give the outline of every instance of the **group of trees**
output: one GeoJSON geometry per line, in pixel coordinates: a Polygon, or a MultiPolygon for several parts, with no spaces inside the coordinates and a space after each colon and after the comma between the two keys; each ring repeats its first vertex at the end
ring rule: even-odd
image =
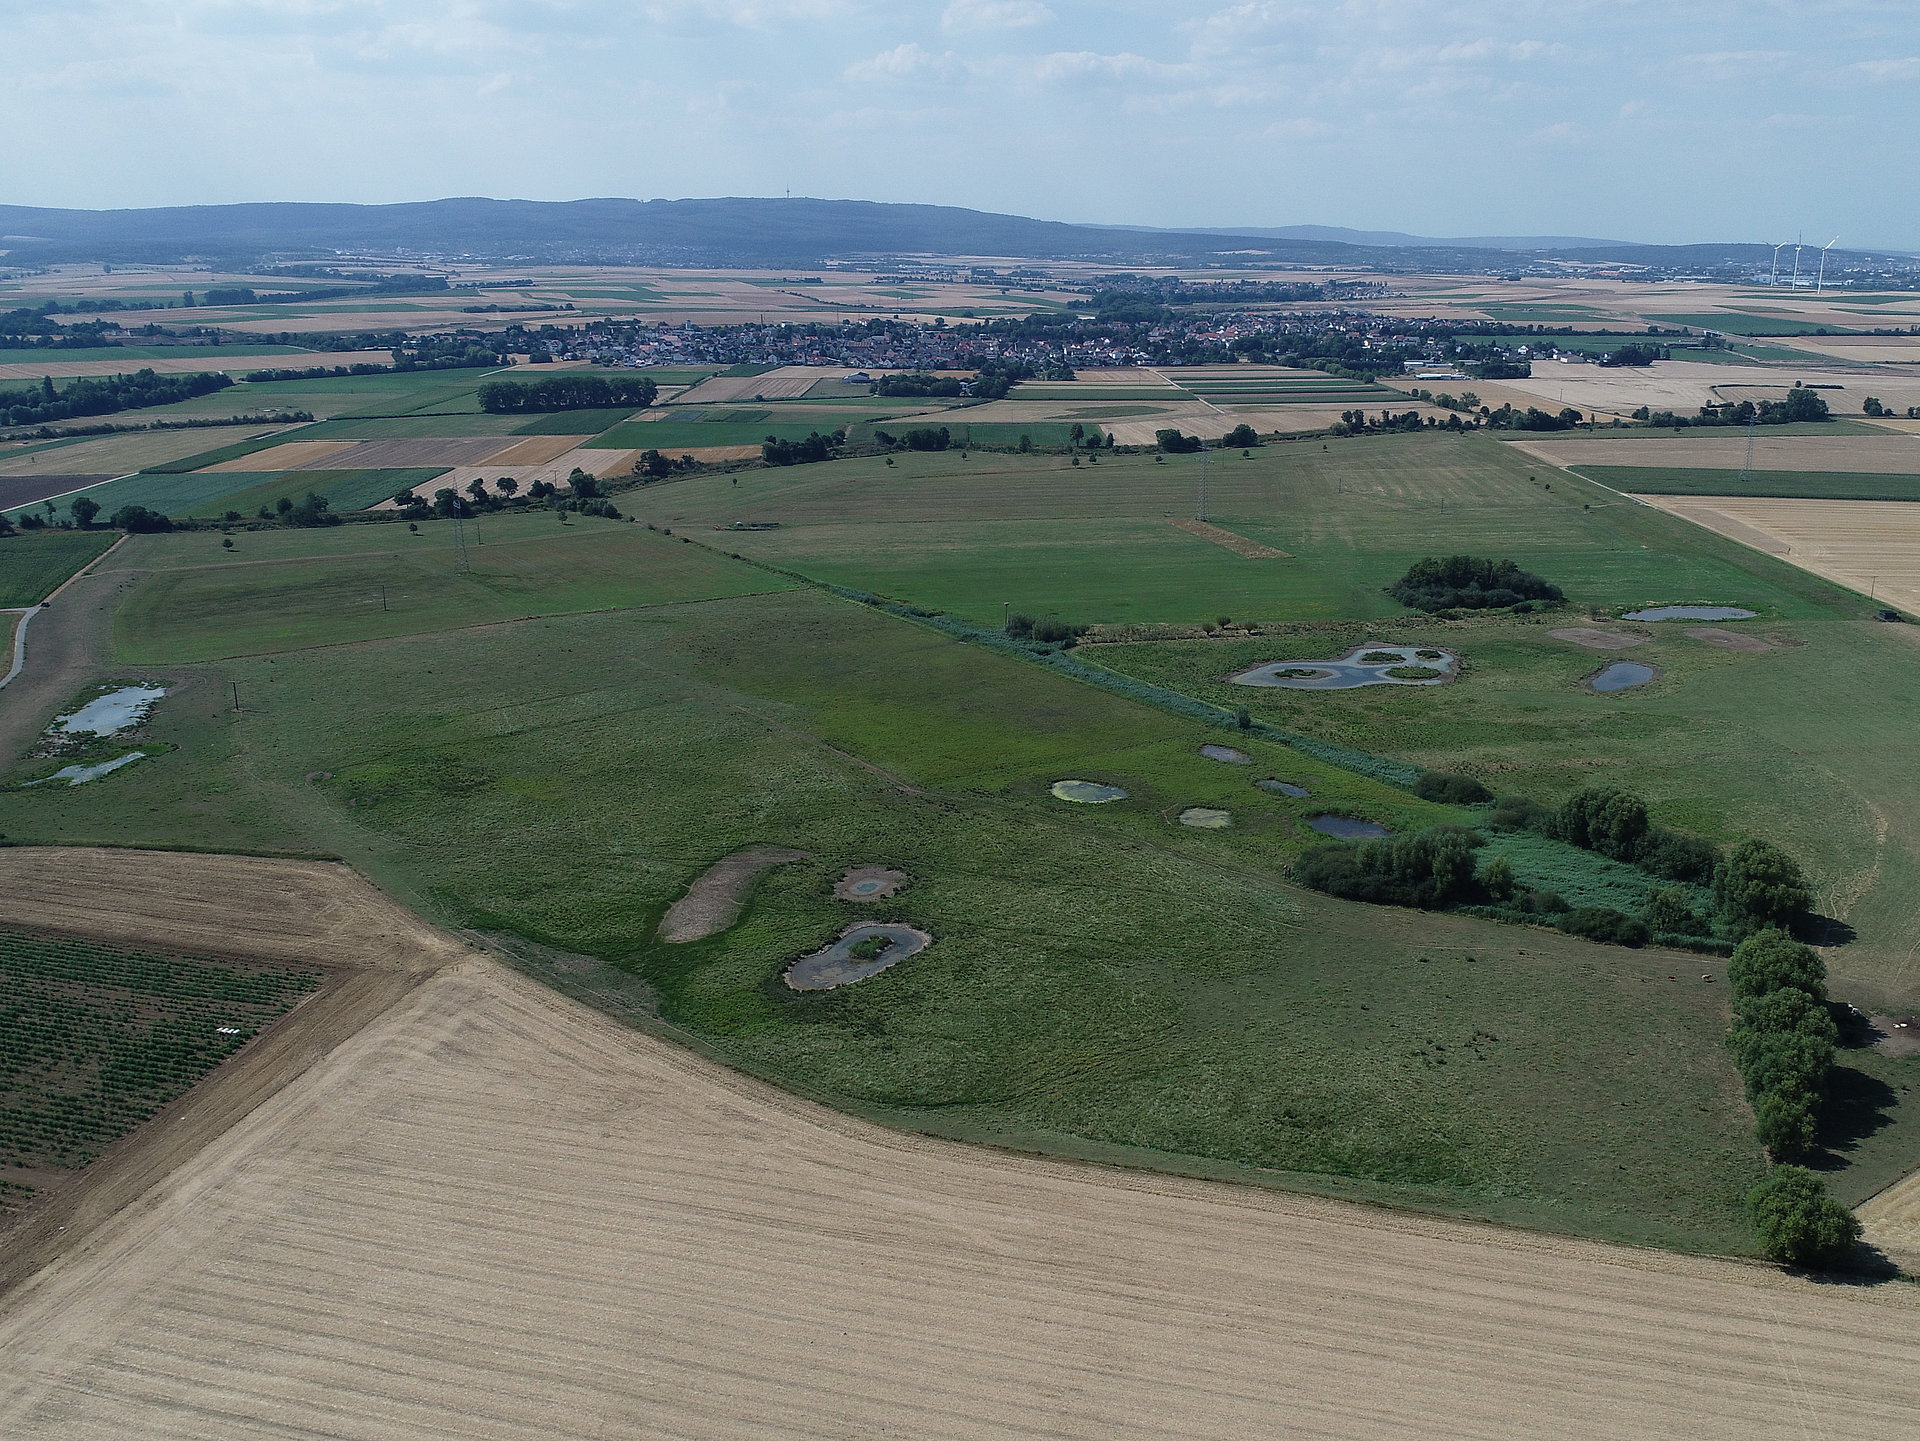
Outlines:
{"type": "Polygon", "coordinates": [[[902,446],[908,450],[934,452],[947,450],[954,444],[953,437],[948,427],[915,427],[898,436],[886,431],[876,430],[874,436],[876,442],[887,447],[902,446]]]}
{"type": "Polygon", "coordinates": [[[495,381],[480,385],[477,394],[482,410],[492,413],[549,412],[593,408],[645,407],[653,403],[659,390],[653,379],[630,375],[608,377],[569,371],[551,375],[533,382],[495,381]]]}
{"type": "Polygon", "coordinates": [[[1663,357],[1659,347],[1643,344],[1627,344],[1601,356],[1598,363],[1607,367],[1634,367],[1649,366],[1663,357]]]}
{"type": "MultiPolygon", "coordinates": [[[[1424,418],[1415,410],[1396,414],[1383,409],[1376,418],[1369,418],[1364,409],[1342,411],[1340,420],[1329,428],[1331,434],[1338,435],[1408,433],[1434,427],[1431,417],[1424,418]]],[[[1451,428],[1459,428],[1457,418],[1449,417],[1451,428]]]]}
{"type": "Polygon", "coordinates": [[[1520,569],[1514,561],[1456,555],[1445,557],[1427,557],[1415,563],[1391,588],[1389,593],[1404,606],[1432,613],[1454,610],[1480,610],[1559,603],[1565,599],[1561,589],[1536,574],[1520,569]]]}
{"type": "Polygon", "coordinates": [[[845,440],[845,432],[839,430],[824,436],[815,431],[802,440],[792,441],[769,435],[761,445],[762,462],[770,466],[788,466],[834,459],[845,440]]]}
{"type": "Polygon", "coordinates": [[[1475,850],[1485,844],[1484,837],[1469,828],[1443,825],[1405,835],[1323,845],[1307,851],[1295,862],[1294,876],[1305,885],[1346,899],[1435,910],[1472,901],[1483,893],[1476,872],[1475,850]]]}
{"type": "Polygon", "coordinates": [[[1523,411],[1518,411],[1509,403],[1495,409],[1483,408],[1481,420],[1490,429],[1505,429],[1538,432],[1562,431],[1574,428],[1583,423],[1586,417],[1576,409],[1567,406],[1555,414],[1530,405],[1523,411]]]}
{"type": "Polygon", "coordinates": [[[108,414],[117,411],[168,404],[226,388],[235,382],[220,371],[161,375],[148,368],[130,374],[76,379],[58,389],[50,378],[43,378],[37,387],[22,391],[0,392],[0,423],[9,426],[38,425],[75,417],[108,414]]]}
{"type": "Polygon", "coordinates": [[[1737,946],[1727,969],[1736,1020],[1727,1040],[1755,1113],[1758,1139],[1778,1161],[1804,1157],[1815,1145],[1819,1110],[1833,1065],[1838,1032],[1827,1005],[1825,965],[1817,953],[1776,928],[1757,932],[1737,946]]]}
{"type": "Polygon", "coordinates": [[[1633,412],[1633,417],[1656,427],[1674,428],[1787,424],[1824,422],[1833,419],[1825,398],[1810,388],[1795,386],[1782,401],[1746,401],[1702,406],[1695,416],[1680,416],[1670,411],[1653,411],[1644,406],[1633,412]]]}

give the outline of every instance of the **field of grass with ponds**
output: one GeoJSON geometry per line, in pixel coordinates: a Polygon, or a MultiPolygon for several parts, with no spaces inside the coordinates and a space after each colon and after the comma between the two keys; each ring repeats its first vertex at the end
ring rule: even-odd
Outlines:
{"type": "MultiPolygon", "coordinates": [[[[0,792],[0,830],[10,838],[337,852],[432,918],[595,960],[664,1026],[736,1064],[849,1109],[943,1134],[1384,1200],[1590,1235],[1737,1252],[1750,1247],[1738,1200],[1761,1166],[1725,1047],[1726,997],[1716,958],[1600,946],[1551,932],[1337,901],[1290,886],[1284,872],[1323,810],[1406,829],[1474,819],[1258,737],[1232,738],[1253,763],[1226,766],[1198,753],[1227,734],[727,559],[723,549],[997,623],[1001,600],[1078,619],[1132,619],[1128,598],[1144,592],[1162,619],[1210,617],[1231,582],[1267,632],[1247,639],[1084,646],[1078,657],[1317,736],[1549,799],[1612,778],[1647,793],[1662,820],[1713,836],[1771,834],[1809,863],[1823,908],[1860,932],[1831,958],[1841,998],[1910,1002],[1920,776],[1902,760],[1902,718],[1920,698],[1906,632],[1855,618],[1844,591],[1572,479],[1541,485],[1502,446],[1418,438],[1263,448],[1241,473],[1216,460],[1216,523],[1294,554],[1251,561],[1171,527],[1196,471],[1138,456],[1075,469],[1056,457],[908,456],[687,481],[636,493],[632,501],[718,550],[615,523],[499,520],[462,570],[443,525],[250,534],[231,557],[210,537],[141,537],[126,564],[152,570],[121,611],[122,666],[161,666],[175,685],[147,729],[169,751],[85,787],[0,792]],[[1637,649],[1595,652],[1546,635],[1587,613],[1450,623],[1405,614],[1379,591],[1409,557],[1492,545],[1598,607],[1695,600],[1748,605],[1775,649],[1736,653],[1655,624],[1637,649]],[[1222,676],[1260,662],[1387,643],[1442,648],[1463,658],[1457,681],[1320,693],[1225,686],[1222,676]],[[749,845],[796,846],[814,857],[767,874],[735,928],[687,946],[657,941],[659,916],[713,861],[749,845]],[[794,993],[780,974],[856,918],[913,925],[939,938],[925,953],[834,992],[794,993]],[[913,878],[896,897],[856,908],[831,898],[832,880],[850,865],[891,865],[913,878]],[[1616,655],[1656,664],[1660,679],[1619,696],[1593,695],[1585,680],[1616,655]],[[419,604],[381,612],[370,587],[407,557],[419,604]],[[1121,786],[1122,802],[1070,806],[1049,792],[1064,777],[1121,786]],[[983,581],[978,567],[1020,533],[1050,540],[983,581]],[[784,517],[786,531],[716,536],[699,525],[784,517]],[[1164,543],[1174,561],[1130,584],[1129,558],[1164,543]],[[1194,806],[1231,811],[1231,828],[1199,831],[1177,821],[1194,806]],[[1257,788],[1265,778],[1309,789],[1306,799],[1257,788]]],[[[1897,1103],[1912,1065],[1849,1052],[1840,1192],[1857,1200],[1920,1153],[1897,1103]]]]}

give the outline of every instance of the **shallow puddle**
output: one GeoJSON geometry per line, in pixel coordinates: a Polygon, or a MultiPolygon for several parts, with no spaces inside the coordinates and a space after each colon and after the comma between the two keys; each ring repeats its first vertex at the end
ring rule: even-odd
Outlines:
{"type": "Polygon", "coordinates": [[[1310,790],[1296,784],[1269,778],[1254,782],[1257,787],[1272,793],[1297,798],[1304,798],[1310,796],[1310,790]]]}
{"type": "Polygon", "coordinates": [[[1639,621],[1659,621],[1675,619],[1698,620],[1738,620],[1754,618],[1758,613],[1748,609],[1719,606],[1689,606],[1681,605],[1648,608],[1624,614],[1624,619],[1639,621]]]}
{"type": "Polygon", "coordinates": [[[829,946],[794,961],[783,974],[786,985],[797,991],[815,991],[832,989],[865,979],[924,950],[931,942],[932,936],[907,925],[870,923],[851,927],[829,946]],[[851,953],[861,942],[876,938],[886,943],[883,949],[871,956],[855,957],[851,953]]]}
{"type": "Polygon", "coordinates": [[[1307,823],[1310,828],[1322,834],[1341,839],[1360,839],[1385,837],[1393,834],[1389,829],[1374,822],[1339,816],[1323,815],[1310,818],[1307,823]]]}
{"type": "Polygon", "coordinates": [[[1203,757],[1228,764],[1241,765],[1251,764],[1252,757],[1239,749],[1223,745],[1209,744],[1200,747],[1200,753],[1203,757]]]}
{"type": "Polygon", "coordinates": [[[51,723],[49,730],[69,734],[86,733],[101,736],[113,735],[143,720],[149,708],[167,693],[164,687],[150,684],[135,684],[118,688],[92,700],[70,714],[58,717],[51,723]]]}
{"type": "Polygon", "coordinates": [[[1593,677],[1589,683],[1593,690],[1604,693],[1620,691],[1644,684],[1652,680],[1657,672],[1650,665],[1634,662],[1618,661],[1610,664],[1593,677]]]}
{"type": "Polygon", "coordinates": [[[1227,677],[1231,683],[1252,686],[1319,690],[1342,689],[1379,684],[1424,686],[1442,684],[1457,672],[1458,658],[1448,652],[1410,646],[1367,645],[1353,648],[1336,660],[1305,659],[1269,662],[1227,677]],[[1439,673],[1413,678],[1390,675],[1389,671],[1411,666],[1439,673]]]}
{"type": "Polygon", "coordinates": [[[1190,807],[1180,813],[1178,820],[1183,825],[1195,828],[1210,829],[1230,828],[1233,823],[1231,813],[1224,810],[1205,807],[1190,807]]]}
{"type": "Polygon", "coordinates": [[[70,786],[77,786],[111,773],[144,757],[145,753],[136,751],[111,760],[90,765],[69,765],[42,779],[24,783],[26,787],[42,785],[64,780],[70,786]]]}
{"type": "Polygon", "coordinates": [[[1052,795],[1060,800],[1088,804],[1104,804],[1127,798],[1129,792],[1119,787],[1088,781],[1071,779],[1054,782],[1050,789],[1052,795]]]}

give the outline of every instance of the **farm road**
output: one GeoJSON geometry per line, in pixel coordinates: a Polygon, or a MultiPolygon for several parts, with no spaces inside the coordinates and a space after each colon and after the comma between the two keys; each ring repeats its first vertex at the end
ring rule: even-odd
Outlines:
{"type": "Polygon", "coordinates": [[[386,1440],[576,1436],[1031,1438],[1643,1438],[1905,1437],[1920,1399],[1920,1299],[1907,1287],[1821,1287],[1758,1268],[1564,1241],[1286,1195],[1022,1158],[889,1131],[803,1103],[603,1017],[485,959],[446,968],[13,1295],[0,1314],[0,1433],[43,1441],[135,1435],[153,1441],[325,1435],[386,1440]]]}
{"type": "MultiPolygon", "coordinates": [[[[51,604],[34,615],[27,629],[19,673],[0,690],[0,759],[11,761],[27,749],[57,710],[111,662],[111,619],[126,591],[138,582],[145,571],[98,571],[78,575],[54,593],[51,604]]],[[[12,626],[18,617],[8,612],[4,622],[12,626]]],[[[97,568],[111,550],[92,563],[97,568]]]]}

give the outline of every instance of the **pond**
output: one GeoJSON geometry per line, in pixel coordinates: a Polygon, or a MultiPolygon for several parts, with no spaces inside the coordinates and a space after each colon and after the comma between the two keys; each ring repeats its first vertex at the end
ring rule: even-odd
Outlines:
{"type": "Polygon", "coordinates": [[[1366,645],[1353,648],[1336,660],[1286,660],[1266,663],[1227,677],[1229,682],[1240,685],[1317,690],[1344,689],[1372,685],[1438,685],[1453,677],[1458,669],[1458,658],[1449,652],[1411,646],[1366,645]],[[1411,667],[1421,674],[1397,677],[1389,672],[1411,667]]]}
{"type": "Polygon", "coordinates": [[[1675,619],[1696,620],[1740,620],[1753,618],[1758,614],[1751,610],[1737,607],[1673,605],[1648,608],[1624,614],[1624,619],[1638,621],[1659,621],[1675,619]]]}
{"type": "Polygon", "coordinates": [[[1232,827],[1232,814],[1225,810],[1197,806],[1187,808],[1179,814],[1178,819],[1181,824],[1189,827],[1207,829],[1220,829],[1232,827]]]}
{"type": "Polygon", "coordinates": [[[144,757],[145,753],[136,751],[108,761],[85,765],[76,764],[65,766],[51,775],[38,780],[24,783],[26,787],[42,785],[64,780],[70,786],[76,786],[111,773],[144,757]]]}
{"type": "Polygon", "coordinates": [[[1051,794],[1060,800],[1088,804],[1103,804],[1125,799],[1130,793],[1119,787],[1083,780],[1068,779],[1055,782],[1050,788],[1051,794]]]}
{"type": "Polygon", "coordinates": [[[1224,763],[1238,765],[1250,765],[1252,760],[1251,756],[1237,748],[1216,744],[1208,744],[1200,747],[1200,753],[1203,757],[1224,763]]]}
{"type": "Polygon", "coordinates": [[[1310,796],[1310,790],[1296,784],[1270,778],[1256,781],[1255,786],[1269,792],[1296,798],[1304,798],[1310,796]]]}
{"type": "Polygon", "coordinates": [[[88,702],[73,713],[55,718],[48,729],[52,731],[73,734],[86,733],[101,736],[113,735],[142,721],[153,704],[167,693],[163,686],[139,683],[119,687],[88,702]]]}
{"type": "Polygon", "coordinates": [[[1589,683],[1592,689],[1599,692],[1615,692],[1642,685],[1654,679],[1657,673],[1653,666],[1635,662],[1616,661],[1603,668],[1589,683]]]}
{"type": "Polygon", "coordinates": [[[1374,822],[1333,815],[1322,815],[1309,818],[1307,823],[1310,828],[1322,834],[1339,839],[1361,839],[1385,837],[1393,834],[1389,829],[1374,822]]]}
{"type": "Polygon", "coordinates": [[[818,991],[831,989],[863,980],[924,950],[933,938],[927,933],[903,924],[863,923],[850,927],[829,946],[793,961],[784,974],[785,984],[797,991],[818,991]],[[863,941],[878,940],[883,946],[876,954],[856,957],[851,954],[863,941]]]}

